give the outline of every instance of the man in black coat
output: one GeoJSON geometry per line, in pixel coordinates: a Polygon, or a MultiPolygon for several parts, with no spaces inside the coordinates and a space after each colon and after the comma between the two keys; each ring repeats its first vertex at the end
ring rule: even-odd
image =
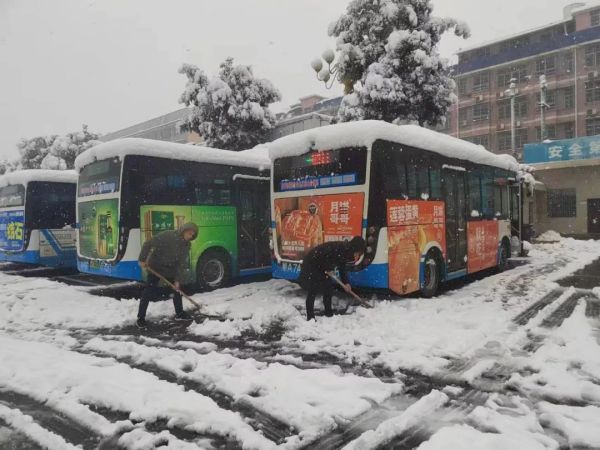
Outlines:
{"type": "Polygon", "coordinates": [[[333,315],[332,308],[332,292],[333,288],[332,281],[326,273],[338,269],[342,281],[347,292],[351,289],[350,285],[347,280],[346,265],[358,261],[365,251],[366,244],[363,238],[358,236],[349,241],[328,242],[317,246],[310,250],[303,260],[301,271],[298,281],[301,286],[308,291],[306,300],[307,320],[314,319],[314,302],[317,294],[322,293],[326,316],[330,317],[333,315]]]}
{"type": "MultiPolygon", "coordinates": [[[[185,276],[185,272],[189,265],[189,255],[191,243],[198,235],[198,226],[193,223],[187,223],[177,230],[163,231],[144,243],[137,261],[143,270],[149,267],[154,271],[161,275],[174,285],[177,290],[173,297],[173,302],[177,320],[191,320],[192,318],[183,310],[181,293],[179,291],[185,276]]],[[[164,297],[164,290],[159,287],[159,277],[148,271],[146,284],[139,304],[137,324],[139,328],[146,328],[145,317],[149,302],[164,297]]]]}

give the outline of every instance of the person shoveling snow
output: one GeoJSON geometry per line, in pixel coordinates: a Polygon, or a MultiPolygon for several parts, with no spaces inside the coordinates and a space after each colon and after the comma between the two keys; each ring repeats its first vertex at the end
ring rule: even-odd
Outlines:
{"type": "Polygon", "coordinates": [[[325,311],[325,315],[329,317],[333,316],[332,305],[332,297],[333,287],[331,274],[337,269],[340,274],[341,284],[346,292],[351,293],[352,291],[346,275],[346,265],[357,262],[364,253],[366,245],[363,238],[356,236],[351,241],[335,242],[328,242],[317,246],[310,250],[303,260],[301,271],[298,281],[301,287],[308,291],[306,301],[307,320],[314,319],[314,302],[317,295],[322,292],[325,311]]]}
{"type": "Polygon", "coordinates": [[[192,317],[183,310],[181,286],[188,263],[191,241],[197,238],[198,232],[198,226],[191,222],[185,224],[177,230],[171,230],[160,233],[144,243],[138,259],[139,265],[144,269],[148,269],[146,284],[140,301],[136,325],[141,328],[146,328],[145,318],[149,302],[158,300],[165,296],[159,284],[162,278],[167,281],[167,285],[174,289],[173,303],[176,315],[176,320],[192,320],[192,317]]]}

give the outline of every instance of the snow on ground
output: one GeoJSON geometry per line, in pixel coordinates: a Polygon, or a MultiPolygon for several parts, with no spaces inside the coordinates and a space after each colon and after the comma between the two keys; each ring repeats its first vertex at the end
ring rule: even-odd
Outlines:
{"type": "MultiPolygon", "coordinates": [[[[226,320],[204,320],[185,328],[169,326],[173,311],[171,302],[151,303],[148,318],[157,328],[141,336],[132,325],[137,311],[137,301],[94,296],[82,289],[41,278],[26,278],[0,273],[0,443],[9,429],[50,448],[71,448],[77,440],[10,396],[13,392],[44,408],[60,412],[70,424],[84,427],[98,441],[107,440],[124,448],[277,448],[380,448],[406,441],[406,448],[434,449],[489,448],[550,449],[573,446],[600,447],[597,431],[600,424],[600,321],[594,312],[600,289],[585,291],[558,287],[556,281],[600,257],[600,242],[561,239],[556,243],[534,244],[527,264],[465,284],[455,283],[435,299],[416,298],[377,300],[373,309],[357,308],[353,313],[305,322],[303,292],[291,282],[276,280],[242,285],[194,296],[210,313],[225,316],[226,320]]],[[[338,300],[338,308],[344,308],[346,300],[338,300]]]]}

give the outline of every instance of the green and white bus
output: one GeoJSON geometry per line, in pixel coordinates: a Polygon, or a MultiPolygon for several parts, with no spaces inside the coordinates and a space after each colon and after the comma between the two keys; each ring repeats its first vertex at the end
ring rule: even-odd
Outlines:
{"type": "Polygon", "coordinates": [[[270,222],[269,201],[269,161],[266,150],[257,149],[237,152],[197,146],[134,138],[125,138],[104,143],[87,150],[76,159],[75,165],[79,175],[77,193],[78,267],[79,272],[132,280],[142,280],[143,274],[137,262],[142,243],[159,232],[176,229],[186,222],[195,222],[199,227],[199,237],[193,241],[190,256],[190,270],[188,282],[204,288],[216,288],[224,285],[232,278],[270,272],[269,227],[270,222]]]}

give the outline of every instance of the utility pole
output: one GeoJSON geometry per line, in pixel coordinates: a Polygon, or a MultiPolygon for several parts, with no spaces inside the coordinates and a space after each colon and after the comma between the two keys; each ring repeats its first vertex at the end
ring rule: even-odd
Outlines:
{"type": "Polygon", "coordinates": [[[539,79],[540,93],[540,117],[541,137],[541,141],[545,141],[548,137],[547,134],[547,130],[545,122],[545,111],[548,106],[546,102],[547,94],[547,84],[545,75],[540,75],[539,79]]]}
{"type": "Polygon", "coordinates": [[[512,77],[510,83],[508,92],[510,96],[511,121],[511,149],[512,153],[515,158],[517,157],[516,146],[516,125],[515,108],[516,86],[516,78],[512,77]]]}

